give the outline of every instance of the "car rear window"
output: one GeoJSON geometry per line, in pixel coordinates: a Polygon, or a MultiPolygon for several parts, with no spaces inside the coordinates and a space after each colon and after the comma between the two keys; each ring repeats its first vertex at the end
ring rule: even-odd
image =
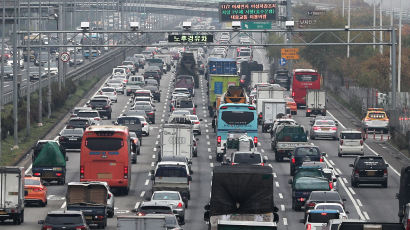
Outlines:
{"type": "Polygon", "coordinates": [[[328,191],[330,190],[329,183],[328,181],[324,179],[321,179],[304,177],[303,178],[297,179],[295,183],[295,189],[298,190],[309,190],[324,191],[328,191]]]}
{"type": "Polygon", "coordinates": [[[68,124],[72,126],[77,126],[75,127],[84,126],[87,124],[87,120],[70,120],[68,124]]]}
{"type": "Polygon", "coordinates": [[[150,95],[151,97],[150,92],[136,92],[135,95],[139,97],[150,97],[150,95]]]}
{"type": "Polygon", "coordinates": [[[257,164],[261,163],[261,156],[258,154],[246,154],[242,153],[240,154],[236,154],[235,153],[233,162],[235,163],[244,164],[257,164]]]}
{"type": "Polygon", "coordinates": [[[131,117],[123,117],[121,118],[122,117],[118,118],[117,122],[119,123],[117,124],[126,125],[133,125],[137,124],[135,125],[141,124],[140,120],[139,118],[131,117]]]}
{"type": "Polygon", "coordinates": [[[149,101],[147,102],[151,101],[150,97],[137,97],[136,96],[135,101],[149,101]]]}
{"type": "Polygon", "coordinates": [[[193,108],[193,102],[191,101],[180,101],[178,102],[176,107],[179,108],[193,108]]]}
{"type": "Polygon", "coordinates": [[[155,177],[187,177],[187,173],[185,167],[177,166],[160,166],[157,170],[155,174],[155,177]]]}
{"type": "Polygon", "coordinates": [[[322,204],[318,205],[314,208],[316,209],[320,209],[325,210],[323,209],[332,210],[336,210],[340,212],[338,213],[343,213],[344,211],[342,207],[338,205],[328,204],[322,204]]]}
{"type": "Polygon", "coordinates": [[[61,134],[64,135],[71,135],[73,134],[82,135],[84,131],[82,130],[84,129],[64,129],[61,134]]]}
{"type": "Polygon", "coordinates": [[[308,222],[315,223],[328,223],[329,220],[334,219],[339,219],[339,213],[330,213],[324,212],[322,213],[310,213],[308,218],[308,222]]]}
{"type": "Polygon", "coordinates": [[[79,112],[78,115],[78,117],[84,117],[88,118],[93,117],[99,117],[99,116],[98,112],[79,112]]]}
{"type": "Polygon", "coordinates": [[[25,181],[25,185],[41,185],[40,181],[38,180],[28,179],[23,180],[25,181]]]}
{"type": "Polygon", "coordinates": [[[118,138],[87,138],[86,141],[86,147],[94,151],[114,151],[120,149],[124,144],[122,139],[118,138]]]}
{"type": "Polygon", "coordinates": [[[316,120],[315,125],[320,126],[335,126],[335,125],[334,121],[317,121],[316,120]]]}
{"type": "Polygon", "coordinates": [[[246,125],[254,121],[255,120],[253,112],[239,111],[223,111],[222,114],[221,118],[223,121],[229,125],[246,125]]]}
{"type": "Polygon", "coordinates": [[[83,220],[80,214],[68,214],[60,215],[48,214],[45,220],[45,224],[54,225],[66,225],[83,224],[83,220]]]}
{"type": "Polygon", "coordinates": [[[360,133],[341,133],[341,138],[344,139],[358,139],[358,140],[362,139],[362,134],[360,133]]]}
{"type": "Polygon", "coordinates": [[[172,211],[170,207],[160,206],[144,206],[140,208],[140,211],[146,214],[172,214],[172,211]]]}
{"type": "Polygon", "coordinates": [[[368,116],[370,118],[378,119],[382,119],[385,118],[385,114],[383,113],[369,113],[368,116]]]}
{"type": "Polygon", "coordinates": [[[302,147],[303,148],[298,148],[296,149],[294,154],[299,157],[304,156],[319,156],[320,154],[319,150],[317,148],[313,148],[307,147],[306,148],[302,147]]]}
{"type": "Polygon", "coordinates": [[[135,105],[134,108],[135,110],[139,110],[150,111],[152,110],[151,106],[147,105],[135,105]]]}
{"type": "Polygon", "coordinates": [[[378,169],[383,169],[386,167],[383,159],[378,157],[373,157],[369,158],[360,158],[358,162],[358,167],[360,168],[369,169],[367,168],[378,169]]]}
{"type": "Polygon", "coordinates": [[[90,103],[92,106],[103,106],[107,105],[107,101],[105,100],[91,100],[90,103]]]}
{"type": "Polygon", "coordinates": [[[340,200],[340,195],[336,192],[329,192],[325,193],[321,192],[312,192],[310,198],[312,200],[325,200],[323,199],[332,200],[340,200]]]}
{"type": "Polygon", "coordinates": [[[176,193],[155,193],[153,197],[153,200],[179,200],[180,198],[178,194],[176,193]]]}
{"type": "Polygon", "coordinates": [[[113,88],[102,88],[101,91],[104,92],[115,92],[115,89],[113,88]]]}

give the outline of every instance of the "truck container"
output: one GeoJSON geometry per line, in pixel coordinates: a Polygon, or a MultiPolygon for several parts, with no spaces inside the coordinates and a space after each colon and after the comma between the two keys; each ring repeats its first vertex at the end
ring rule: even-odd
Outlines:
{"type": "Polygon", "coordinates": [[[221,74],[236,75],[237,73],[237,67],[236,60],[232,58],[208,58],[207,70],[207,74],[221,74]]]}
{"type": "Polygon", "coordinates": [[[173,88],[187,88],[189,91],[192,97],[196,96],[195,95],[195,86],[194,77],[189,75],[177,75],[175,79],[175,87],[173,88]]]}
{"type": "Polygon", "coordinates": [[[253,88],[250,88],[251,78],[251,72],[256,71],[263,71],[263,64],[259,64],[258,62],[254,61],[242,61],[240,64],[239,76],[241,76],[241,80],[240,82],[241,86],[249,90],[253,88]]]}
{"type": "Polygon", "coordinates": [[[217,107],[216,106],[216,100],[218,96],[220,97],[225,92],[226,92],[229,86],[239,86],[239,76],[235,75],[211,75],[210,74],[208,83],[209,91],[209,95],[208,108],[210,116],[211,117],[213,117],[217,107]]]}
{"type": "Polygon", "coordinates": [[[158,158],[159,162],[163,156],[182,156],[187,157],[190,161],[192,158],[192,154],[193,134],[192,125],[184,124],[164,124],[162,128],[161,137],[161,145],[159,151],[158,158]]]}
{"type": "Polygon", "coordinates": [[[233,166],[228,165],[224,166],[216,166],[213,171],[210,203],[205,206],[204,220],[209,222],[209,229],[214,230],[225,229],[259,229],[258,226],[265,226],[260,229],[277,229],[276,223],[279,218],[277,214],[278,209],[274,206],[274,198],[273,183],[272,168],[268,166],[240,165],[233,166]],[[247,226],[246,228],[242,228],[238,226],[247,226]]]}
{"type": "Polygon", "coordinates": [[[269,71],[252,71],[251,74],[251,83],[250,87],[253,88],[254,88],[257,83],[270,83],[269,71]]]}
{"type": "Polygon", "coordinates": [[[166,225],[166,217],[161,215],[152,215],[150,216],[118,216],[117,219],[117,230],[166,230],[168,229],[166,225]]]}
{"type": "Polygon", "coordinates": [[[274,122],[278,115],[279,114],[285,115],[286,113],[286,101],[283,99],[258,99],[258,106],[262,107],[261,114],[261,118],[262,132],[266,133],[268,129],[274,122]]]}
{"type": "Polygon", "coordinates": [[[318,115],[326,116],[326,92],[323,90],[315,90],[309,89],[311,90],[307,90],[306,97],[306,117],[310,117],[311,114],[318,115]]]}
{"type": "Polygon", "coordinates": [[[279,161],[283,161],[284,156],[285,157],[289,158],[292,151],[298,146],[303,146],[308,144],[307,136],[307,132],[302,125],[279,125],[276,130],[272,138],[271,144],[271,148],[275,153],[275,160],[279,162],[279,161]]]}
{"type": "Polygon", "coordinates": [[[195,88],[199,88],[199,80],[197,72],[197,66],[195,58],[193,53],[191,52],[184,52],[183,51],[182,56],[176,68],[176,76],[181,75],[188,75],[193,76],[194,80],[195,88]]]}
{"type": "Polygon", "coordinates": [[[370,222],[342,222],[339,226],[338,230],[405,230],[404,226],[402,224],[398,223],[370,222]]]}
{"type": "Polygon", "coordinates": [[[56,142],[49,142],[42,146],[41,150],[35,158],[33,158],[32,169],[33,176],[40,177],[44,181],[50,182],[52,181],[56,181],[60,184],[65,184],[66,168],[66,158],[62,152],[61,152],[60,148],[56,142]]]}
{"type": "MultiPolygon", "coordinates": [[[[406,166],[401,169],[400,178],[400,182],[399,193],[395,194],[399,202],[399,210],[398,215],[399,217],[401,222],[402,222],[406,212],[406,206],[410,206],[410,166],[406,166]]],[[[409,225],[410,225],[410,221],[409,223],[405,223],[409,225]]]]}
{"type": "Polygon", "coordinates": [[[227,91],[221,97],[223,102],[221,103],[248,103],[248,98],[244,89],[240,86],[231,86],[233,85],[229,86],[227,91]]]}
{"type": "Polygon", "coordinates": [[[82,211],[86,219],[87,224],[91,226],[95,226],[105,228],[107,224],[107,203],[108,193],[107,189],[104,185],[97,182],[70,182],[67,187],[66,198],[67,210],[82,211]]]}
{"type": "Polygon", "coordinates": [[[0,221],[11,219],[15,225],[19,225],[24,222],[24,195],[25,197],[24,182],[25,172],[23,167],[4,166],[0,166],[0,221]]]}
{"type": "Polygon", "coordinates": [[[285,90],[283,87],[272,85],[268,86],[262,86],[257,88],[256,100],[257,99],[283,99],[285,96],[285,90]]]}

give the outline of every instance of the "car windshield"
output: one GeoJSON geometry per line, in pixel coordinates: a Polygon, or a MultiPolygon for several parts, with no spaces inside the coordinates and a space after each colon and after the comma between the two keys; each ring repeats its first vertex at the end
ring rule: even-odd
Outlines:
{"type": "Polygon", "coordinates": [[[336,210],[340,212],[338,213],[344,213],[344,212],[343,208],[339,205],[333,204],[320,204],[316,206],[315,209],[330,210],[336,210]]]}
{"type": "Polygon", "coordinates": [[[298,190],[312,190],[325,191],[329,191],[330,189],[328,180],[315,178],[305,177],[299,177],[295,182],[295,189],[298,190]]]}
{"type": "Polygon", "coordinates": [[[25,179],[24,181],[25,185],[41,185],[41,182],[38,180],[29,179],[25,179]]]}
{"type": "Polygon", "coordinates": [[[178,194],[176,193],[154,193],[153,198],[153,200],[179,200],[180,198],[178,194]]]}
{"type": "Polygon", "coordinates": [[[155,177],[187,177],[187,172],[185,168],[186,167],[173,165],[171,166],[160,166],[155,173],[155,177]]]}
{"type": "Polygon", "coordinates": [[[61,133],[61,135],[82,135],[84,131],[82,130],[84,129],[64,129],[61,133]]]}
{"type": "Polygon", "coordinates": [[[341,133],[341,138],[344,139],[358,139],[358,140],[362,139],[362,134],[360,133],[341,133]]]}
{"type": "Polygon", "coordinates": [[[360,158],[358,162],[358,167],[364,169],[381,169],[385,168],[385,164],[383,159],[379,157],[371,157],[367,158],[360,158]]]}
{"type": "Polygon", "coordinates": [[[241,154],[236,154],[235,153],[233,162],[235,163],[244,164],[257,164],[261,163],[261,157],[259,154],[245,153],[239,153],[241,154]]]}
{"type": "Polygon", "coordinates": [[[315,126],[335,126],[335,125],[334,121],[326,121],[320,120],[322,121],[317,121],[315,122],[315,126]]]}
{"type": "Polygon", "coordinates": [[[79,112],[78,115],[78,117],[99,117],[99,116],[98,112],[79,112]]]}
{"type": "Polygon", "coordinates": [[[77,214],[68,214],[60,215],[48,214],[45,220],[45,224],[52,225],[71,225],[76,224],[81,225],[83,224],[83,220],[81,215],[77,214]]]}
{"type": "Polygon", "coordinates": [[[312,156],[320,156],[320,153],[318,149],[313,147],[300,147],[295,150],[295,157],[312,156]]]}
{"type": "Polygon", "coordinates": [[[329,223],[327,222],[331,219],[339,219],[339,213],[332,213],[325,212],[321,213],[309,213],[308,222],[313,223],[329,223]]]}

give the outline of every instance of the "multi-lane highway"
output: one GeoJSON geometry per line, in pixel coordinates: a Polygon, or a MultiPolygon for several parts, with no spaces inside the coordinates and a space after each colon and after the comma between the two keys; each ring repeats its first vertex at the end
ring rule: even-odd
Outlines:
{"type": "MultiPolygon", "coordinates": [[[[356,188],[352,188],[350,182],[351,169],[348,165],[353,162],[353,157],[338,158],[337,153],[338,141],[328,140],[312,140],[311,142],[319,147],[321,151],[328,153],[325,162],[337,172],[340,176],[338,180],[338,190],[342,197],[347,199],[345,205],[349,218],[379,221],[397,221],[398,203],[394,196],[398,192],[399,180],[398,170],[401,164],[396,158],[386,158],[391,166],[388,171],[389,175],[388,189],[375,186],[368,186],[356,188]]],[[[191,198],[189,207],[186,212],[186,223],[183,229],[208,229],[203,219],[203,207],[210,199],[211,174],[212,168],[218,164],[215,159],[216,144],[216,136],[211,127],[211,120],[208,116],[207,101],[206,81],[201,75],[200,80],[200,87],[195,96],[195,101],[198,106],[197,113],[202,120],[202,134],[199,138],[198,157],[193,159],[193,181],[191,185],[191,198]]],[[[143,138],[143,144],[136,164],[132,166],[132,176],[131,189],[128,196],[115,196],[115,215],[133,215],[132,210],[136,208],[150,193],[151,184],[149,172],[153,168],[156,161],[156,147],[159,143],[160,139],[159,133],[161,125],[168,119],[170,95],[173,89],[171,84],[174,76],[173,69],[162,77],[160,90],[162,89],[161,102],[156,104],[156,123],[151,125],[150,136],[143,138]]],[[[270,134],[260,132],[258,150],[268,159],[267,164],[273,168],[275,205],[279,208],[279,229],[287,229],[291,230],[304,229],[303,225],[300,221],[303,217],[303,212],[296,212],[291,209],[291,190],[288,181],[290,177],[288,161],[278,163],[274,161],[274,154],[270,148],[270,134]]],[[[2,229],[36,229],[40,228],[36,221],[43,219],[49,211],[65,208],[65,197],[66,186],[58,185],[48,185],[48,205],[44,207],[25,207],[25,222],[19,226],[8,224],[0,225],[2,229]]],[[[68,158],[66,182],[79,181],[80,173],[79,163],[80,159],[78,151],[68,151],[68,158]]],[[[347,117],[348,113],[333,102],[328,109],[328,114],[339,120],[339,129],[355,128],[347,117]]],[[[129,97],[119,94],[118,103],[113,104],[112,120],[104,120],[103,124],[110,124],[123,112],[129,108],[129,97]]],[[[394,150],[386,144],[384,148],[379,148],[370,137],[365,146],[365,155],[385,154],[394,150]]],[[[254,49],[254,60],[264,64],[265,71],[269,68],[269,63],[264,49],[254,49]]],[[[310,119],[303,116],[304,111],[300,110],[297,116],[292,116],[296,121],[308,128],[310,119]]],[[[60,127],[49,134],[46,138],[53,139],[63,126],[65,121],[61,121],[60,127]]],[[[109,219],[107,229],[116,229],[116,217],[109,219]]],[[[97,87],[87,96],[91,97],[98,87],[97,87]]],[[[233,48],[227,55],[233,57],[233,48]]],[[[81,103],[82,106],[88,98],[84,98],[81,103]]],[[[30,173],[30,167],[27,163],[27,172],[30,173]]]]}

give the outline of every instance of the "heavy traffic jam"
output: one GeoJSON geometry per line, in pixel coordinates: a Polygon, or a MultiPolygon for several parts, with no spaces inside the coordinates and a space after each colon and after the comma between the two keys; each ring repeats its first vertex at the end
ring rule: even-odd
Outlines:
{"type": "Polygon", "coordinates": [[[226,46],[233,37],[232,33],[222,32],[217,35],[218,47],[162,47],[159,42],[125,58],[121,65],[115,67],[106,78],[83,104],[73,108],[62,129],[55,138],[39,140],[33,150],[28,168],[10,166],[0,167],[0,220],[10,229],[13,224],[23,227],[32,215],[37,217],[35,223],[31,220],[29,229],[78,229],[101,228],[127,230],[132,229],[302,229],[310,230],[319,229],[410,229],[410,167],[403,168],[397,176],[382,155],[370,152],[365,142],[374,135],[388,134],[389,117],[382,108],[369,108],[359,130],[344,126],[329,110],[329,93],[322,86],[324,75],[313,69],[279,69],[271,71],[265,61],[265,51],[252,47],[251,34],[237,32],[236,38],[242,47],[226,46]],[[369,204],[362,203],[357,197],[362,194],[381,194],[398,204],[399,209],[378,206],[379,200],[368,200],[369,204]],[[396,218],[390,220],[371,218],[372,210],[363,211],[364,204],[387,210],[396,218]]]}

